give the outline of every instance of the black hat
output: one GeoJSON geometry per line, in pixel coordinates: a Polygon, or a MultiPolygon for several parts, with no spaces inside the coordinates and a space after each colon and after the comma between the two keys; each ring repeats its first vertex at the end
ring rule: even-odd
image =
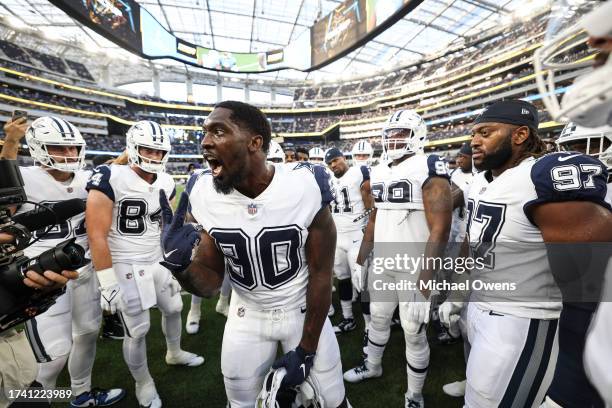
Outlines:
{"type": "Polygon", "coordinates": [[[459,154],[467,155],[471,156],[472,155],[472,151],[470,143],[466,143],[463,143],[459,151],[459,154]]]}
{"type": "Polygon", "coordinates": [[[491,122],[509,124],[519,126],[526,126],[536,130],[538,129],[539,121],[537,108],[532,104],[528,102],[520,100],[506,100],[493,103],[486,107],[482,113],[475,119],[474,124],[486,122],[491,122]]]}
{"type": "Polygon", "coordinates": [[[339,157],[343,156],[342,152],[336,147],[333,147],[326,152],[325,157],[325,161],[326,163],[330,163],[331,161],[337,157],[339,157]]]}

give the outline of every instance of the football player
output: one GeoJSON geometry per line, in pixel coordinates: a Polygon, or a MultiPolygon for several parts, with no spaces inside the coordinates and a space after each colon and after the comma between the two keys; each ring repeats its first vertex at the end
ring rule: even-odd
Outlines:
{"type": "Polygon", "coordinates": [[[306,148],[302,147],[299,147],[295,149],[296,159],[296,161],[300,162],[301,161],[309,161],[309,152],[306,148]]]}
{"type": "MultiPolygon", "coordinates": [[[[68,361],[72,392],[75,397],[70,406],[76,407],[112,405],[126,396],[123,389],[91,389],[91,376],[95,358],[96,342],[102,317],[99,301],[100,297],[96,279],[89,265],[80,269],[78,280],[67,283],[66,290],[47,311],[25,323],[26,333],[39,365],[37,380],[47,389],[54,389],[58,376],[68,361]]],[[[38,203],[47,204],[77,198],[85,200],[87,195],[85,188],[90,172],[84,170],[85,142],[79,130],[72,124],[58,117],[48,116],[36,119],[28,128],[25,134],[30,153],[37,165],[30,167],[22,167],[21,171],[28,200],[38,203]]],[[[40,239],[24,251],[26,256],[33,257],[71,238],[76,238],[76,243],[87,250],[88,246],[83,213],[53,227],[46,235],[42,230],[33,234],[40,239]]],[[[24,135],[22,131],[12,134],[8,132],[0,158],[7,159],[16,159],[19,139],[24,135]]],[[[31,210],[35,207],[26,202],[16,211],[20,213],[31,210]]],[[[25,126],[25,119],[18,125],[25,126]]]]}
{"type": "Polygon", "coordinates": [[[147,121],[139,121],[128,130],[126,137],[129,165],[98,166],[87,183],[88,195],[86,217],[92,259],[100,285],[102,308],[113,312],[118,311],[124,325],[123,356],[136,382],[136,396],[141,406],[160,407],[161,403],[147,365],[145,337],[150,327],[149,308],[157,304],[162,314],[162,327],[167,346],[166,363],[170,365],[198,366],[204,362],[204,358],[180,349],[182,300],[180,294],[180,286],[167,269],[158,263],[163,258],[160,244],[161,224],[161,210],[159,204],[159,192],[163,191],[171,198],[176,188],[172,177],[164,172],[171,148],[170,141],[158,123],[147,121]]]}
{"type": "Polygon", "coordinates": [[[273,163],[283,163],[285,160],[285,154],[280,144],[272,140],[270,142],[270,146],[267,157],[267,160],[273,163]]]}
{"type": "MultiPolygon", "coordinates": [[[[591,396],[580,374],[567,371],[582,371],[582,363],[576,365],[572,356],[578,332],[586,330],[584,317],[590,313],[586,304],[570,303],[567,298],[561,314],[561,292],[559,288],[569,276],[559,273],[558,251],[544,246],[544,242],[586,242],[610,240],[610,207],[605,201],[607,171],[600,161],[582,154],[563,152],[543,155],[547,148],[537,135],[538,115],[536,107],[526,101],[509,100],[491,104],[474,122],[472,145],[474,165],[481,172],[474,177],[468,200],[468,237],[472,252],[483,259],[485,267],[472,270],[470,278],[487,283],[515,282],[515,290],[473,290],[467,308],[468,338],[471,348],[467,365],[466,405],[472,407],[518,405],[526,407],[539,406],[551,382],[553,371],[564,372],[559,378],[580,403],[572,406],[591,406],[591,396]],[[559,361],[554,339],[559,326],[559,361]],[[491,367],[491,372],[483,372],[483,367],[491,367]]],[[[559,388],[552,386],[548,393],[547,401],[556,400],[559,388]]]]}
{"type": "MultiPolygon", "coordinates": [[[[597,158],[605,164],[609,173],[612,168],[612,126],[607,125],[595,128],[591,128],[577,125],[575,123],[570,122],[564,128],[556,142],[560,151],[577,151],[597,158]]],[[[609,177],[606,201],[612,205],[612,188],[611,183],[612,181],[609,177]]]]}
{"type": "MultiPolygon", "coordinates": [[[[585,129],[566,127],[564,136],[567,142],[560,145],[572,144],[567,136],[591,134],[586,141],[585,152],[589,154],[603,153],[598,156],[607,168],[610,158],[610,148],[601,151],[609,142],[609,136],[605,136],[606,131],[602,126],[612,126],[612,90],[609,79],[612,72],[612,21],[610,17],[612,10],[612,2],[588,2],[584,4],[597,7],[577,20],[574,15],[575,6],[563,3],[567,7],[559,7],[559,13],[550,20],[547,32],[548,42],[534,56],[534,64],[537,74],[539,91],[546,96],[543,101],[555,120],[569,119],[576,125],[594,129],[585,129]],[[554,90],[554,75],[591,64],[595,68],[578,77],[559,102],[556,95],[548,93],[554,90]],[[592,60],[582,57],[576,61],[570,58],[559,61],[558,55],[567,56],[571,46],[583,46],[585,38],[588,45],[597,52],[592,60]],[[557,33],[559,26],[566,30],[557,33]]],[[[610,330],[612,319],[612,308],[609,301],[612,272],[608,271],[603,287],[603,297],[596,314],[592,315],[595,304],[583,302],[579,303],[564,301],[560,323],[559,340],[560,351],[554,378],[543,407],[604,406],[585,377],[587,373],[593,384],[608,405],[612,404],[612,378],[608,362],[612,353],[610,345],[610,330]],[[585,337],[590,323],[591,331],[585,343],[585,337]]],[[[600,215],[598,219],[584,222],[589,210],[585,208],[576,222],[584,221],[571,234],[576,240],[610,242],[610,235],[599,236],[600,229],[611,230],[609,213],[600,215]],[[587,228],[593,228],[590,235],[585,238],[587,228]]],[[[576,199],[582,199],[582,189],[577,193],[572,189],[576,199]]],[[[591,183],[585,183],[583,189],[587,190],[591,183]]],[[[604,184],[603,174],[598,177],[604,184]]],[[[566,217],[572,217],[573,213],[566,213],[566,217]]],[[[572,201],[571,206],[581,205],[572,201]]],[[[585,168],[580,168],[581,176],[585,168]]],[[[582,147],[575,144],[574,149],[582,147]]]]}
{"type": "Polygon", "coordinates": [[[285,165],[265,163],[271,135],[268,119],[258,108],[241,102],[227,101],[218,103],[205,122],[205,137],[202,142],[204,157],[211,168],[199,176],[188,193],[184,192],[174,217],[165,197],[161,197],[164,209],[164,231],[162,240],[167,263],[183,286],[191,292],[204,296],[212,296],[221,285],[228,263],[233,293],[223,338],[221,365],[229,404],[232,408],[253,407],[270,366],[287,369],[282,382],[283,387],[292,387],[303,383],[308,376],[314,376],[321,385],[320,393],[327,407],[349,406],[345,396],[338,343],[327,314],[331,300],[331,280],[336,232],[329,205],[334,198],[325,168],[307,162],[285,165]],[[189,200],[190,213],[204,231],[200,233],[196,226],[183,223],[189,200]],[[279,342],[285,354],[275,361],[279,342]],[[190,261],[196,244],[195,258],[190,261]]]}
{"type": "Polygon", "coordinates": [[[373,153],[373,149],[370,143],[366,140],[361,140],[354,145],[351,151],[353,165],[358,166],[365,166],[370,167],[372,164],[373,153]]]}
{"type": "MultiPolygon", "coordinates": [[[[447,243],[451,223],[452,201],[447,165],[436,155],[426,156],[423,152],[426,135],[426,126],[423,120],[416,112],[409,110],[399,110],[392,114],[384,125],[382,136],[383,146],[391,162],[373,168],[370,175],[370,185],[376,209],[370,216],[357,262],[362,264],[375,243],[381,246],[374,249],[374,260],[383,255],[385,244],[401,243],[410,256],[420,256],[424,250],[426,256],[441,256],[447,243]]],[[[426,335],[426,325],[429,321],[430,307],[428,291],[393,290],[385,294],[376,293],[378,288],[372,285],[374,280],[369,278],[368,287],[371,300],[370,304],[371,320],[368,333],[367,357],[361,365],[344,373],[345,381],[356,382],[382,375],[382,358],[390,333],[390,326],[395,308],[399,304],[401,325],[405,333],[408,389],[405,396],[405,407],[420,408],[424,406],[422,391],[429,363],[429,347],[426,335]]],[[[407,279],[416,280],[416,276],[396,268],[386,268],[378,277],[386,283],[400,282],[407,279]]],[[[432,272],[427,265],[420,272],[420,278],[429,277],[432,272]]]]}
{"type": "Polygon", "coordinates": [[[367,166],[349,166],[342,152],[337,148],[330,148],[325,156],[325,161],[333,174],[332,183],[335,190],[335,199],[331,204],[332,214],[338,234],[336,245],[334,263],[334,272],[338,280],[339,295],[343,317],[342,321],[333,329],[337,333],[343,333],[351,331],[356,328],[352,307],[353,285],[360,293],[363,289],[361,281],[361,266],[356,263],[367,218],[365,214],[373,208],[373,202],[370,192],[370,172],[367,166]],[[352,274],[354,270],[360,272],[352,282],[352,274]]]}
{"type": "Polygon", "coordinates": [[[310,149],[308,153],[309,159],[310,162],[318,164],[322,164],[324,163],[325,153],[323,149],[319,147],[315,147],[311,149],[310,149]]]}
{"type": "Polygon", "coordinates": [[[453,214],[451,230],[449,237],[449,242],[463,242],[465,235],[466,222],[465,217],[466,207],[466,200],[472,180],[473,175],[472,168],[472,150],[469,143],[464,143],[461,147],[456,157],[457,167],[450,174],[453,199],[453,214]]]}
{"type": "Polygon", "coordinates": [[[292,147],[285,149],[284,154],[285,152],[285,160],[283,160],[287,163],[291,163],[296,161],[296,152],[292,147]]]}

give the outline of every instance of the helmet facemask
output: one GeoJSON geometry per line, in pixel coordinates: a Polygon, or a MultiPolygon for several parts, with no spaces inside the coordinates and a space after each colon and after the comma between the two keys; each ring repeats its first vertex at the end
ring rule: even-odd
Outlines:
{"type": "Polygon", "coordinates": [[[596,128],[576,127],[572,122],[565,127],[557,141],[558,146],[560,151],[578,151],[596,158],[603,162],[608,169],[612,168],[612,128],[608,126],[600,128],[596,128]]]}
{"type": "Polygon", "coordinates": [[[58,145],[44,144],[42,147],[49,159],[47,163],[41,163],[46,166],[58,170],[68,172],[75,172],[85,167],[85,143],[77,145],[58,145]],[[50,146],[58,146],[62,147],[71,146],[75,146],[77,150],[77,156],[61,156],[49,153],[48,148],[50,146]]]}
{"type": "Polygon", "coordinates": [[[165,171],[165,167],[167,162],[169,158],[169,152],[155,147],[139,144],[135,144],[133,149],[128,149],[128,157],[130,165],[134,165],[138,167],[144,171],[148,173],[153,173],[157,174],[165,171]],[[140,147],[156,150],[162,151],[163,153],[161,160],[157,160],[151,159],[145,156],[140,153],[140,147]]]}
{"type": "Polygon", "coordinates": [[[382,137],[382,141],[385,152],[390,160],[396,160],[408,154],[414,154],[423,150],[424,140],[421,140],[415,135],[413,130],[408,128],[393,128],[391,129],[384,129],[382,137]]]}
{"type": "Polygon", "coordinates": [[[545,44],[534,53],[534,65],[538,90],[543,96],[542,100],[554,120],[561,121],[569,120],[583,126],[596,127],[612,123],[612,83],[609,79],[612,75],[612,59],[608,58],[608,61],[598,68],[592,69],[594,51],[589,52],[586,43],[589,34],[584,30],[596,31],[603,26],[611,25],[605,11],[598,9],[582,17],[576,13],[577,9],[560,0],[560,5],[553,9],[548,26],[545,44]],[[563,89],[562,82],[565,75],[579,69],[584,70],[567,89],[560,101],[558,94],[561,94],[563,89]],[[569,27],[563,31],[562,27],[569,27]]]}

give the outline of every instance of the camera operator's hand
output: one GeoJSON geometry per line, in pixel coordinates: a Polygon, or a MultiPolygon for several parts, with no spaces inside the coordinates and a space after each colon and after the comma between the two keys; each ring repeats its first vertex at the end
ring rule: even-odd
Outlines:
{"type": "Polygon", "coordinates": [[[4,126],[5,137],[2,151],[0,154],[0,158],[11,160],[16,159],[19,145],[19,141],[23,138],[28,127],[26,118],[22,117],[8,121],[4,126]]]}
{"type": "Polygon", "coordinates": [[[4,142],[19,142],[25,135],[28,126],[26,118],[20,117],[14,120],[9,120],[4,126],[5,137],[4,142]]]}
{"type": "Polygon", "coordinates": [[[46,291],[51,291],[59,289],[66,285],[69,280],[77,279],[79,275],[77,271],[70,271],[64,270],[61,274],[51,271],[45,271],[43,275],[31,270],[26,272],[26,277],[23,281],[24,284],[29,287],[46,291]]]}
{"type": "Polygon", "coordinates": [[[15,239],[13,235],[8,233],[0,233],[0,244],[6,244],[13,243],[15,239]]]}
{"type": "Polygon", "coordinates": [[[100,301],[102,309],[113,314],[121,308],[122,296],[121,289],[116,279],[116,276],[113,267],[105,269],[96,272],[100,286],[100,292],[101,294],[100,301]]]}

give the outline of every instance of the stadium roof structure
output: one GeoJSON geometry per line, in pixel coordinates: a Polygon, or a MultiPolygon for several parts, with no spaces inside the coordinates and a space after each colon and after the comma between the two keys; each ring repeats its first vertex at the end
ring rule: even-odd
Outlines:
{"type": "MultiPolygon", "coordinates": [[[[541,3],[547,0],[425,0],[417,8],[369,42],[329,65],[310,73],[291,70],[248,75],[254,79],[289,81],[332,79],[345,80],[355,76],[387,70],[399,64],[405,64],[444,49],[447,45],[460,39],[509,22],[514,15],[530,8],[530,3],[541,3]]],[[[326,15],[340,4],[339,0],[138,0],[164,27],[177,36],[193,43],[218,50],[237,52],[259,52],[283,47],[312,26],[317,19],[326,15]]],[[[107,55],[125,55],[117,46],[71,18],[46,0],[1,0],[0,15],[10,19],[12,27],[36,27],[50,40],[68,39],[77,42],[88,50],[105,50],[107,55]]],[[[84,58],[77,51],[63,50],[65,56],[73,59],[84,58]]],[[[170,64],[184,65],[175,61],[165,60],[170,64]]],[[[221,72],[220,76],[239,76],[221,72]]],[[[191,72],[200,70],[190,67],[191,72]]]]}

